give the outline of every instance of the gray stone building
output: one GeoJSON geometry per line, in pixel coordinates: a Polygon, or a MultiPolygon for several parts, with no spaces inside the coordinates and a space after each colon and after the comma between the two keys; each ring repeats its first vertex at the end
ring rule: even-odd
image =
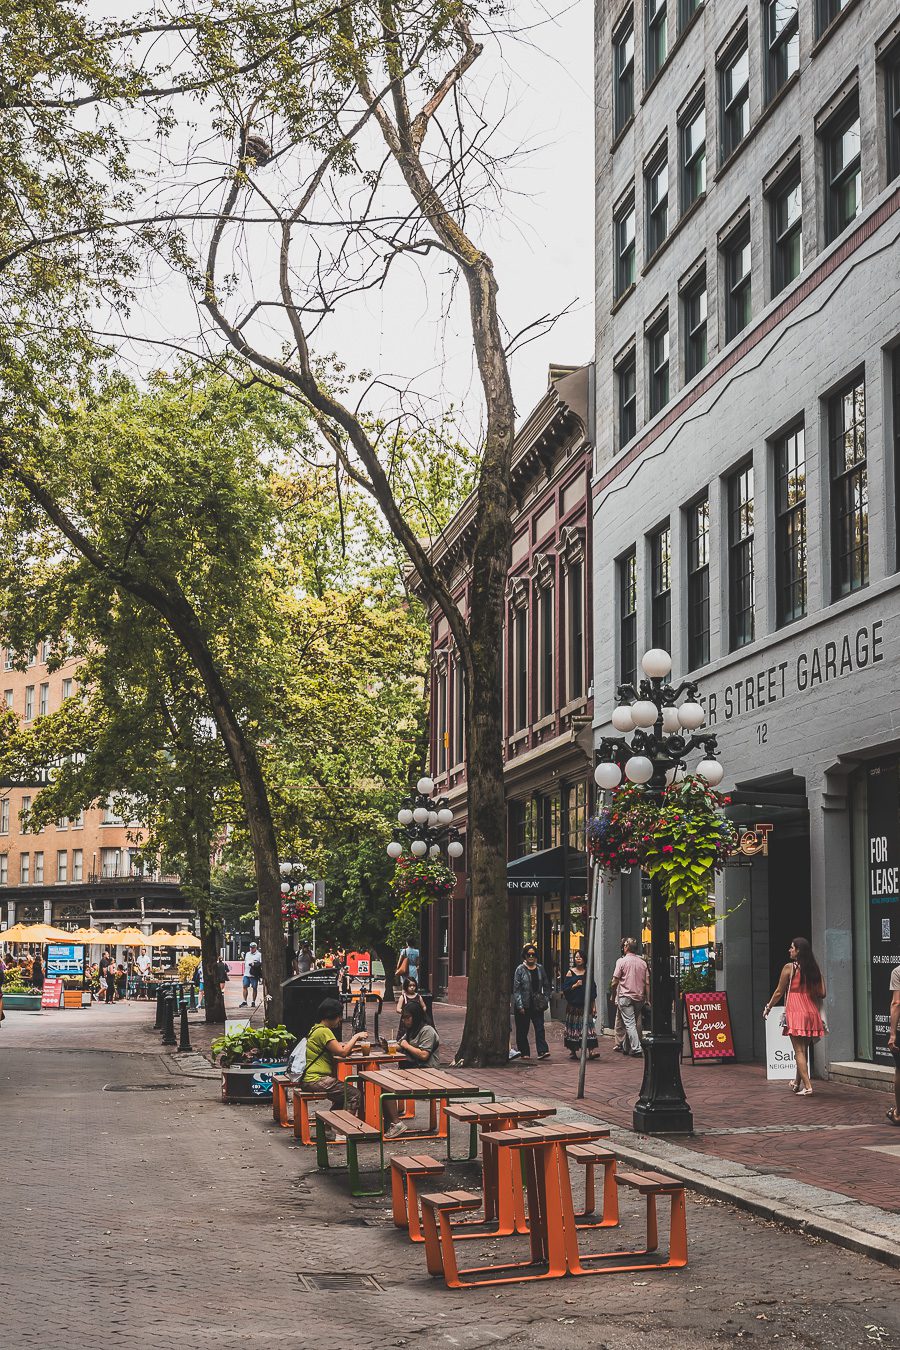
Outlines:
{"type": "MultiPolygon", "coordinates": [[[[888,971],[900,961],[900,581],[897,526],[900,446],[900,16],[896,0],[621,0],[598,5],[596,35],[597,159],[596,375],[598,412],[594,474],[595,732],[608,735],[616,685],[633,677],[646,646],[664,646],[672,652],[674,675],[698,680],[719,744],[738,824],[769,824],[768,850],[727,869],[718,884],[717,981],[729,994],[738,1056],[759,1059],[766,1053],[762,1011],[794,935],[809,935],[827,978],[829,1031],[816,1070],[871,1078],[887,1073],[888,971]]],[[[638,880],[624,877],[602,907],[601,962],[609,971],[622,931],[640,926],[638,880]]]]}

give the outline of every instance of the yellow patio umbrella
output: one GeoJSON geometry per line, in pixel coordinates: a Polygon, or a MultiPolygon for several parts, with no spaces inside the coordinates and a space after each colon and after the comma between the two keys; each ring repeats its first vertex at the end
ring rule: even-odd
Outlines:
{"type": "Polygon", "coordinates": [[[97,939],[97,943],[114,944],[118,945],[122,940],[121,930],[110,927],[101,932],[97,939]]]}
{"type": "Polygon", "coordinates": [[[166,946],[175,945],[174,939],[174,935],[166,930],[160,929],[152,933],[149,938],[145,939],[145,945],[158,946],[166,946]]]}
{"type": "Polygon", "coordinates": [[[67,934],[67,942],[83,945],[91,945],[100,943],[103,939],[100,930],[92,927],[86,928],[79,928],[67,934]]]}
{"type": "Polygon", "coordinates": [[[18,924],[0,933],[0,940],[7,942],[19,942],[41,944],[52,942],[67,941],[69,934],[63,930],[47,924],[18,924]]]}
{"type": "Polygon", "coordinates": [[[198,949],[202,946],[201,941],[196,935],[186,930],[182,929],[177,931],[173,936],[173,945],[185,948],[193,948],[198,949]]]}
{"type": "Polygon", "coordinates": [[[134,926],[129,926],[119,931],[119,941],[123,943],[127,943],[131,945],[146,945],[148,942],[148,936],[134,926]]]}

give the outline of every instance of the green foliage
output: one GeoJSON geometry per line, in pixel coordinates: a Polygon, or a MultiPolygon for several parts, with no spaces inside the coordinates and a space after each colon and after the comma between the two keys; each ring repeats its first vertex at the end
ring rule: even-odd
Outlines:
{"type": "Polygon", "coordinates": [[[715,912],[708,893],[713,874],[722,870],[737,841],[737,831],[721,812],[721,807],[729,801],[698,776],[688,775],[666,790],[653,828],[646,843],[644,866],[650,876],[659,878],[663,884],[669,908],[677,907],[696,922],[711,922],[715,912]]]}
{"type": "Polygon", "coordinates": [[[678,985],[680,993],[712,992],[715,988],[715,970],[713,964],[709,963],[679,972],[678,985]]]}
{"type": "Polygon", "coordinates": [[[210,1048],[214,1058],[223,1068],[238,1063],[250,1063],[256,1060],[273,1060],[286,1058],[295,1043],[295,1037],[284,1025],[273,1027],[251,1027],[219,1037],[212,1041],[210,1048]]]}
{"type": "Polygon", "coordinates": [[[420,858],[404,855],[397,859],[394,875],[390,883],[398,901],[388,932],[389,941],[395,948],[418,932],[420,911],[424,905],[449,896],[454,888],[456,879],[452,870],[439,858],[420,858]]]}

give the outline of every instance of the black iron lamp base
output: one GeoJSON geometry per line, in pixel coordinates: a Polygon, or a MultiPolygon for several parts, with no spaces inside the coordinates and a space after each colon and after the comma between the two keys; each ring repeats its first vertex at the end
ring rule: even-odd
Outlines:
{"type": "Polygon", "coordinates": [[[685,1097],[680,1071],[680,1041],[673,1035],[651,1033],[644,1040],[645,1063],[644,1074],[640,1095],[633,1112],[633,1127],[635,1131],[647,1134],[689,1134],[693,1132],[693,1116],[685,1097]]]}

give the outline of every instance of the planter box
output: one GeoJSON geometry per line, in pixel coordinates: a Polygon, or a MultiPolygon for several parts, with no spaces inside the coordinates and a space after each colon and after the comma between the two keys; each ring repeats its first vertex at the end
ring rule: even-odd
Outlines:
{"type": "Polygon", "coordinates": [[[272,1079],[275,1074],[281,1072],[286,1068],[287,1060],[277,1061],[258,1061],[250,1064],[234,1065],[222,1070],[222,1101],[228,1104],[234,1104],[250,1102],[262,1102],[272,1104],[272,1079]]]}
{"type": "Polygon", "coordinates": [[[15,1010],[39,1011],[41,1007],[41,996],[39,992],[35,994],[5,994],[3,1000],[3,1006],[6,1011],[15,1010]]]}

